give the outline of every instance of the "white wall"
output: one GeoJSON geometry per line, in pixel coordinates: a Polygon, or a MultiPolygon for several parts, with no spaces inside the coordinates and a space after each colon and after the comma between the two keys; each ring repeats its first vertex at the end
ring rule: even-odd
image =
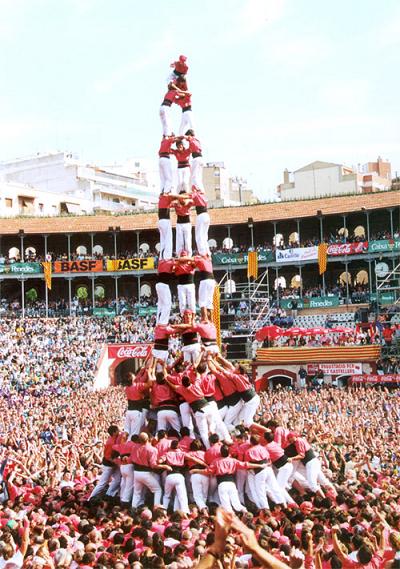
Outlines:
{"type": "Polygon", "coordinates": [[[340,195],[357,192],[357,174],[351,175],[341,176],[341,166],[334,166],[330,167],[303,171],[294,172],[294,188],[283,189],[281,197],[283,200],[288,199],[312,198],[333,195],[340,195]]]}

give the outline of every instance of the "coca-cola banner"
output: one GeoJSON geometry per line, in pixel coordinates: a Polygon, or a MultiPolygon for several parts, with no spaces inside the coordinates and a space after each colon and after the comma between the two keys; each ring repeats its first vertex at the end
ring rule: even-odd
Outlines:
{"type": "Polygon", "coordinates": [[[77,261],[58,261],[54,262],[54,273],[66,273],[70,272],[74,273],[89,272],[99,272],[103,271],[103,260],[79,260],[77,261]]]}
{"type": "Polygon", "coordinates": [[[368,374],[364,375],[353,375],[350,379],[352,383],[369,383],[373,384],[384,383],[400,383],[400,374],[386,374],[382,375],[374,374],[368,374]]]}
{"type": "Polygon", "coordinates": [[[145,358],[149,355],[152,348],[151,344],[138,344],[122,344],[108,345],[108,358],[112,359],[119,358],[117,359],[140,358],[145,358]]]}
{"type": "Polygon", "coordinates": [[[368,251],[368,241],[363,241],[365,242],[343,243],[333,244],[329,245],[327,251],[328,255],[333,256],[349,255],[356,254],[360,254],[364,253],[368,251]]]}

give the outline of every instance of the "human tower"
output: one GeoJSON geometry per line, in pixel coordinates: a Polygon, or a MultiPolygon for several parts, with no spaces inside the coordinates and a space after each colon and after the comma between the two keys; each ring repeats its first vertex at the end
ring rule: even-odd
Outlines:
{"type": "Polygon", "coordinates": [[[162,127],[162,138],[159,150],[160,193],[158,205],[158,225],[160,236],[160,245],[156,291],[158,300],[153,356],[164,363],[168,357],[168,342],[170,336],[180,334],[182,339],[184,360],[193,363],[198,361],[202,351],[202,344],[209,351],[218,351],[216,327],[211,320],[215,285],[211,256],[208,244],[208,232],[210,221],[202,178],[202,149],[201,144],[194,131],[191,98],[187,83],[188,66],[186,57],[182,55],[171,65],[172,70],[168,78],[168,89],[163,99],[160,109],[160,116],[162,127]],[[174,326],[170,325],[172,301],[171,287],[176,279],[177,284],[179,311],[184,324],[174,326]],[[175,134],[172,124],[172,113],[173,105],[180,107],[182,112],[178,134],[175,134]],[[195,240],[197,253],[193,255],[191,212],[193,207],[196,211],[195,240]],[[199,278],[197,301],[200,308],[200,323],[195,323],[196,305],[195,271],[199,278]],[[176,241],[174,250],[171,210],[175,210],[176,218],[176,241]],[[177,171],[174,177],[174,157],[177,162],[177,171]]]}

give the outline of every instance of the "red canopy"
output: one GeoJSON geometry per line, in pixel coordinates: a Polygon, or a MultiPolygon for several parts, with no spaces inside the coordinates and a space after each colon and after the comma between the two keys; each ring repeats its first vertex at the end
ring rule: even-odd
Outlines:
{"type": "Polygon", "coordinates": [[[298,336],[302,336],[306,335],[307,330],[303,328],[299,327],[293,327],[284,331],[281,335],[284,336],[294,337],[298,336]]]}
{"type": "Polygon", "coordinates": [[[283,334],[283,329],[278,326],[274,325],[270,325],[262,328],[256,332],[255,339],[258,341],[263,341],[266,339],[274,339],[283,334]]]}
{"type": "Polygon", "coordinates": [[[322,327],[315,327],[305,330],[305,335],[313,336],[318,335],[324,335],[328,334],[330,330],[326,328],[322,327]]]}
{"type": "Polygon", "coordinates": [[[332,328],[329,330],[333,333],[353,333],[355,330],[353,328],[341,326],[337,326],[337,327],[332,328]]]}

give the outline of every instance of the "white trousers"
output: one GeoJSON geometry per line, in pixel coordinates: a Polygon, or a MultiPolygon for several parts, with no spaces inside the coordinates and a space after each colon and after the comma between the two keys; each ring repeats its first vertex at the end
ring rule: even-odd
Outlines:
{"type": "Polygon", "coordinates": [[[210,434],[215,432],[215,425],[212,410],[207,404],[201,411],[196,411],[194,414],[197,427],[202,441],[206,449],[210,448],[210,444],[208,439],[210,434]]]}
{"type": "Polygon", "coordinates": [[[192,256],[192,227],[190,222],[188,223],[176,223],[176,254],[178,258],[182,250],[187,250],[188,256],[192,256]]]}
{"type": "Polygon", "coordinates": [[[271,500],[277,504],[286,504],[286,500],[284,494],[278,484],[273,470],[271,466],[265,467],[266,486],[267,494],[271,500]]]}
{"type": "Polygon", "coordinates": [[[158,226],[160,237],[160,246],[159,257],[162,259],[171,259],[173,255],[173,244],[172,227],[170,219],[158,219],[158,226]]]}
{"type": "Polygon", "coordinates": [[[222,419],[216,402],[211,400],[208,405],[212,414],[214,421],[214,428],[220,439],[228,442],[229,443],[233,442],[227,427],[222,419]]]}
{"type": "Polygon", "coordinates": [[[129,434],[129,439],[132,435],[140,433],[145,421],[145,415],[143,411],[133,410],[126,411],[124,426],[124,430],[129,434]]]}
{"type": "Polygon", "coordinates": [[[154,496],[154,506],[157,506],[161,504],[161,498],[162,490],[159,482],[159,478],[156,474],[152,472],[140,471],[135,471],[133,489],[132,508],[136,508],[143,503],[143,491],[147,488],[154,496]]]}
{"type": "Polygon", "coordinates": [[[184,135],[186,131],[190,129],[194,130],[193,121],[193,112],[191,111],[184,111],[186,112],[182,112],[181,125],[180,123],[179,133],[180,135],[184,135]]]}
{"type": "Polygon", "coordinates": [[[201,510],[207,507],[207,499],[209,487],[209,477],[206,475],[196,473],[191,475],[191,482],[193,497],[197,507],[201,510]]]}
{"type": "Polygon", "coordinates": [[[228,430],[233,430],[239,423],[239,422],[238,418],[242,408],[243,402],[240,398],[239,402],[232,406],[228,406],[225,416],[224,421],[227,426],[228,430]]]}
{"type": "Polygon", "coordinates": [[[153,357],[162,361],[167,361],[169,354],[168,350],[162,350],[154,349],[153,347],[152,352],[153,357]]]}
{"type": "Polygon", "coordinates": [[[188,192],[190,191],[190,167],[184,167],[182,168],[178,168],[177,171],[177,193],[188,192]]]}
{"type": "Polygon", "coordinates": [[[182,402],[179,407],[182,424],[182,426],[189,428],[190,432],[190,436],[193,437],[194,435],[194,426],[192,414],[191,409],[189,403],[185,402],[182,402]]]}
{"type": "Polygon", "coordinates": [[[209,278],[211,279],[204,279],[200,281],[199,286],[198,299],[200,308],[206,308],[212,311],[213,307],[213,297],[216,284],[216,280],[209,278]]]}
{"type": "Polygon", "coordinates": [[[159,160],[160,189],[160,193],[168,194],[173,191],[173,173],[171,159],[166,157],[160,157],[159,160]]]}
{"type": "Polygon", "coordinates": [[[169,409],[163,410],[158,410],[157,415],[157,431],[162,430],[168,430],[169,427],[179,432],[181,427],[181,423],[180,422],[179,417],[176,411],[169,409]]]}
{"type": "Polygon", "coordinates": [[[191,187],[196,186],[199,190],[204,191],[203,178],[203,159],[201,155],[197,157],[192,159],[191,166],[191,187]]]}
{"type": "Polygon", "coordinates": [[[261,472],[255,473],[253,469],[248,472],[248,481],[252,496],[256,505],[260,509],[268,509],[269,505],[267,497],[267,481],[268,477],[267,468],[266,468],[259,471],[261,472]]]}
{"type": "Polygon", "coordinates": [[[236,485],[238,492],[240,500],[243,504],[245,501],[245,489],[248,479],[248,470],[243,469],[239,469],[236,473],[236,485]]]}
{"type": "Polygon", "coordinates": [[[169,285],[165,283],[156,283],[157,303],[157,324],[166,325],[169,323],[170,313],[171,313],[172,301],[171,291],[169,285]]]}
{"type": "Polygon", "coordinates": [[[121,464],[120,469],[121,474],[120,495],[121,502],[130,503],[132,499],[134,478],[134,468],[132,464],[121,464]]]}
{"type": "Polygon", "coordinates": [[[199,358],[201,350],[201,346],[197,341],[197,343],[182,347],[182,351],[184,358],[184,362],[188,362],[195,363],[199,358]]]}
{"type": "Polygon", "coordinates": [[[183,315],[184,311],[189,310],[194,313],[196,312],[195,287],[194,282],[189,284],[178,284],[177,288],[180,314],[183,315]]]}
{"type": "Polygon", "coordinates": [[[234,483],[230,481],[221,482],[218,486],[218,492],[221,505],[225,510],[229,512],[238,511],[245,511],[246,509],[241,503],[239,497],[237,489],[234,483]]]}
{"type": "Polygon", "coordinates": [[[164,136],[169,136],[172,134],[171,119],[171,106],[161,105],[159,112],[161,122],[162,126],[162,132],[164,136]]]}
{"type": "Polygon", "coordinates": [[[247,402],[243,402],[243,404],[238,417],[239,422],[243,422],[245,427],[250,427],[253,423],[255,414],[260,404],[260,398],[257,393],[251,400],[247,402]]]}
{"type": "Polygon", "coordinates": [[[208,243],[208,232],[210,224],[210,217],[208,212],[203,212],[196,216],[195,237],[197,250],[200,255],[209,255],[210,251],[208,243]]]}
{"type": "Polygon", "coordinates": [[[109,488],[106,494],[111,496],[114,495],[115,488],[117,481],[119,486],[120,482],[120,474],[118,466],[106,466],[102,465],[102,472],[98,481],[96,485],[91,494],[89,499],[91,499],[103,492],[107,487],[111,479],[114,479],[109,488]]]}
{"type": "Polygon", "coordinates": [[[168,474],[165,481],[164,490],[163,507],[168,508],[172,493],[175,489],[178,505],[178,509],[188,514],[189,512],[188,499],[184,476],[179,473],[171,473],[173,474],[168,474]]]}
{"type": "Polygon", "coordinates": [[[289,485],[289,480],[292,475],[293,471],[293,466],[291,462],[287,462],[285,465],[278,469],[274,467],[273,468],[276,478],[279,487],[284,494],[285,500],[288,504],[290,503],[294,503],[293,499],[288,492],[289,485]]]}
{"type": "Polygon", "coordinates": [[[321,472],[321,464],[319,459],[316,457],[306,463],[305,467],[306,479],[310,488],[311,492],[317,492],[320,488],[319,480],[319,476],[321,472]]]}

